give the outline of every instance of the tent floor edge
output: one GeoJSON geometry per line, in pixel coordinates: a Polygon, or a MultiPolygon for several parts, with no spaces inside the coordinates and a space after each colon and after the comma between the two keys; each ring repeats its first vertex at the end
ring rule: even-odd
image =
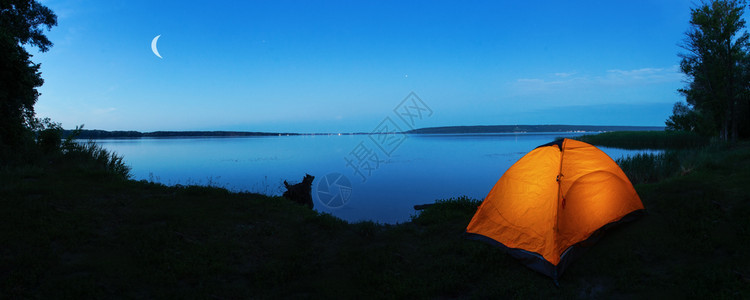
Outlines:
{"type": "Polygon", "coordinates": [[[623,224],[631,222],[646,214],[645,209],[640,209],[629,213],[618,220],[609,223],[599,228],[586,239],[571,246],[566,249],[561,256],[560,262],[557,267],[558,271],[558,277],[562,275],[565,270],[575,261],[581,257],[586,252],[604,236],[606,232],[622,225],[623,224]]]}
{"type": "Polygon", "coordinates": [[[510,248],[500,242],[481,234],[468,232],[464,232],[464,238],[468,239],[481,241],[491,245],[502,249],[511,256],[527,267],[533,270],[552,278],[557,286],[559,286],[558,280],[569,266],[586,252],[603,237],[606,232],[625,223],[631,222],[646,214],[645,209],[639,209],[627,214],[618,220],[608,223],[597,230],[586,239],[567,248],[562,254],[558,265],[554,265],[542,257],[540,254],[516,248],[510,248]]]}
{"type": "Polygon", "coordinates": [[[525,266],[544,275],[556,280],[559,275],[558,267],[554,265],[542,257],[540,254],[516,248],[510,248],[503,244],[491,238],[477,233],[465,232],[464,237],[468,239],[481,241],[501,249],[515,259],[525,266]]]}

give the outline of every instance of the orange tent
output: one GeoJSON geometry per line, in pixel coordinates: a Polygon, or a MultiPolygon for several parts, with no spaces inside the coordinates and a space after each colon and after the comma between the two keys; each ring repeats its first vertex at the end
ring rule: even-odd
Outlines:
{"type": "Polygon", "coordinates": [[[529,267],[551,277],[556,280],[584,246],[584,242],[596,240],[604,229],[614,224],[632,219],[645,208],[628,178],[612,159],[596,147],[576,140],[563,139],[538,147],[524,156],[506,171],[489,193],[473,217],[466,230],[470,237],[489,242],[502,247],[529,267]]]}

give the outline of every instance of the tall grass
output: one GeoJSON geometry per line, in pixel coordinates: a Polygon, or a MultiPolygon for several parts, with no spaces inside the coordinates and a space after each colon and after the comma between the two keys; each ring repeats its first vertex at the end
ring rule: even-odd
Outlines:
{"type": "Polygon", "coordinates": [[[710,144],[710,139],[692,132],[676,131],[617,131],[615,132],[608,132],[592,135],[584,135],[577,138],[577,139],[591,144],[609,147],[628,149],[683,149],[701,147],[710,144]]]}
{"type": "Polygon", "coordinates": [[[58,171],[73,172],[83,170],[89,173],[113,175],[125,179],[131,179],[130,167],[125,164],[122,157],[113,152],[107,150],[91,141],[85,142],[76,139],[82,130],[83,125],[77,127],[63,140],[63,129],[59,123],[55,123],[47,119],[35,119],[33,126],[25,131],[28,136],[23,143],[11,147],[6,145],[0,145],[0,171],[7,172],[31,168],[54,169],[58,171]]]}
{"type": "Polygon", "coordinates": [[[646,153],[641,153],[616,159],[616,162],[625,173],[633,184],[657,182],[671,176],[677,170],[674,152],[670,151],[656,154],[646,153]]]}
{"type": "Polygon", "coordinates": [[[665,149],[660,153],[642,153],[616,159],[617,163],[630,179],[633,184],[658,182],[670,177],[689,174],[697,167],[716,162],[716,157],[726,146],[717,142],[712,142],[709,138],[691,132],[677,131],[619,131],[580,136],[576,139],[595,145],[625,149],[665,149]]]}
{"type": "Polygon", "coordinates": [[[129,180],[131,168],[123,162],[123,157],[105,149],[101,146],[91,141],[83,143],[74,141],[66,141],[63,146],[62,153],[63,159],[68,163],[76,164],[84,168],[89,168],[95,171],[101,171],[107,174],[114,175],[129,180]]]}
{"type": "Polygon", "coordinates": [[[699,167],[715,165],[720,157],[720,152],[726,147],[721,144],[712,144],[707,146],[693,149],[688,149],[666,150],[661,153],[652,154],[648,153],[642,153],[616,159],[617,163],[626,174],[633,184],[658,182],[670,177],[686,175],[699,167]]]}

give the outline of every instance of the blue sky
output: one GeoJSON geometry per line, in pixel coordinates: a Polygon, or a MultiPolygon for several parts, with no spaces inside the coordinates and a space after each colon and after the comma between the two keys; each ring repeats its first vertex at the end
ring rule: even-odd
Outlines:
{"type": "Polygon", "coordinates": [[[155,131],[160,130],[221,130],[323,132],[371,131],[409,92],[415,92],[435,113],[418,127],[460,125],[525,124],[664,125],[674,102],[682,100],[675,90],[685,85],[678,71],[680,44],[687,29],[692,1],[564,1],[529,3],[525,1],[242,1],[66,1],[50,0],[41,2],[57,13],[59,25],[47,34],[55,44],[48,53],[35,53],[33,60],[41,63],[45,82],[36,109],[39,116],[50,117],[68,129],[84,123],[87,129],[155,131]],[[151,41],[156,35],[162,60],[151,53],[151,41]]]}

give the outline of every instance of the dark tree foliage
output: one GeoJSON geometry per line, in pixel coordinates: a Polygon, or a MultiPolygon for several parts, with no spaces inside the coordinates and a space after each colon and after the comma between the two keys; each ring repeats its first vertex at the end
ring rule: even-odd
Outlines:
{"type": "Polygon", "coordinates": [[[23,46],[27,45],[38,48],[42,52],[47,51],[52,45],[51,41],[44,35],[43,29],[49,29],[57,24],[56,15],[48,8],[35,1],[23,0],[0,0],[0,159],[5,159],[9,153],[24,151],[18,147],[34,142],[31,130],[35,123],[34,116],[34,107],[39,95],[37,88],[44,84],[39,71],[40,65],[34,63],[30,60],[31,56],[23,46]]]}
{"type": "Polygon", "coordinates": [[[750,88],[748,69],[748,50],[750,35],[744,30],[745,22],[742,16],[747,3],[741,0],[715,0],[702,3],[691,11],[690,27],[682,47],[689,52],[681,54],[681,71],[690,77],[688,85],[678,91],[685,96],[688,107],[675,106],[674,115],[666,122],[669,129],[688,130],[719,136],[724,140],[736,140],[741,134],[741,130],[748,127],[748,92],[750,88]]]}
{"type": "Polygon", "coordinates": [[[676,102],[673,107],[673,113],[666,122],[666,130],[679,131],[688,131],[697,132],[703,129],[698,126],[700,121],[703,117],[695,110],[691,109],[687,104],[680,102],[676,102]]]}

